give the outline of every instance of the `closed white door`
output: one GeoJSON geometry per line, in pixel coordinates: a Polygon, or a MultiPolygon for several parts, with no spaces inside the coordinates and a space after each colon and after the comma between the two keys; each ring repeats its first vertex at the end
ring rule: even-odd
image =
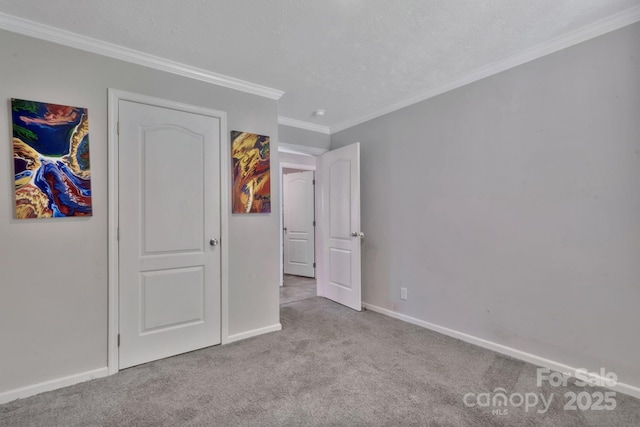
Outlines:
{"type": "Polygon", "coordinates": [[[314,175],[313,171],[286,173],[283,178],[283,201],[284,207],[283,211],[284,253],[284,273],[289,274],[308,277],[315,277],[315,234],[314,175]]]}
{"type": "Polygon", "coordinates": [[[120,334],[119,367],[124,368],[220,343],[220,273],[221,263],[220,250],[217,245],[220,234],[220,118],[121,100],[119,106],[119,308],[120,334]]]}
{"type": "Polygon", "coordinates": [[[317,278],[319,293],[323,296],[358,311],[362,310],[361,295],[361,240],[364,236],[360,229],[360,149],[359,142],[324,154],[319,159],[320,166],[317,177],[319,186],[319,228],[318,232],[319,246],[317,278]]]}

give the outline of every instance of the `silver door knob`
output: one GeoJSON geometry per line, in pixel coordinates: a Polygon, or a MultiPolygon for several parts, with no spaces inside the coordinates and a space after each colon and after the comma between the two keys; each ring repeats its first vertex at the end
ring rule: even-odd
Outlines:
{"type": "Polygon", "coordinates": [[[214,239],[216,238],[210,240],[210,246],[214,247],[218,245],[219,243],[218,239],[214,239]]]}
{"type": "Polygon", "coordinates": [[[364,238],[364,233],[362,232],[352,232],[351,235],[353,237],[357,237],[364,238]]]}

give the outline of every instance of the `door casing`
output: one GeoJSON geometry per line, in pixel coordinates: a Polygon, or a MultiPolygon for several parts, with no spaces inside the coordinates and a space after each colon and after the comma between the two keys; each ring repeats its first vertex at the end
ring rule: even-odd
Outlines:
{"type": "MultiPolygon", "coordinates": [[[[299,171],[283,174],[282,177],[283,184],[282,203],[282,211],[283,221],[287,230],[283,229],[284,273],[313,278],[315,277],[315,171],[299,171]],[[297,265],[291,262],[292,251],[291,240],[297,237],[296,240],[305,239],[306,265],[297,265]],[[303,181],[306,191],[304,200],[300,200],[293,198],[289,191],[293,191],[291,179],[297,182],[303,181]],[[302,216],[309,222],[304,221],[304,226],[298,225],[301,228],[297,230],[292,230],[292,218],[287,219],[287,214],[292,214],[292,216],[298,218],[302,216]]],[[[299,183],[294,187],[299,189],[299,183]]]]}
{"type": "Polygon", "coordinates": [[[221,145],[220,150],[220,193],[221,227],[220,243],[221,257],[221,344],[228,344],[228,269],[229,261],[228,240],[229,198],[229,162],[224,160],[229,158],[229,145],[227,127],[227,117],[225,112],[215,110],[109,88],[108,93],[108,198],[108,252],[109,256],[108,267],[108,356],[107,360],[109,375],[119,372],[118,351],[119,317],[119,269],[118,260],[119,244],[118,239],[119,209],[118,204],[119,196],[118,131],[119,101],[124,100],[220,118],[221,145]]]}
{"type": "MultiPolygon", "coordinates": [[[[296,169],[304,171],[316,171],[316,165],[310,165],[301,164],[293,163],[283,162],[279,164],[279,187],[280,195],[284,194],[283,193],[283,170],[286,168],[296,169]]],[[[283,221],[283,217],[284,216],[280,215],[280,259],[280,286],[283,286],[284,274],[284,255],[283,251],[284,237],[282,231],[284,226],[283,221]]],[[[317,196],[317,193],[314,187],[314,200],[317,196]]],[[[317,251],[317,242],[314,242],[315,247],[315,251],[317,251]]],[[[278,203],[282,203],[281,199],[278,203]]]]}

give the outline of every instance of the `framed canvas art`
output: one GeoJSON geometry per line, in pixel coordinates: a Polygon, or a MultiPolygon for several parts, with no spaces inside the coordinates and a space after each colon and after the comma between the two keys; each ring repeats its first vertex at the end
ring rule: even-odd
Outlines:
{"type": "Polygon", "coordinates": [[[233,181],[232,188],[232,213],[271,213],[270,162],[270,137],[246,132],[231,131],[231,148],[233,181]]]}
{"type": "Polygon", "coordinates": [[[11,105],[13,132],[13,148],[15,183],[15,214],[17,219],[77,216],[92,216],[91,181],[89,154],[89,126],[87,109],[18,99],[11,99],[11,105]]]}

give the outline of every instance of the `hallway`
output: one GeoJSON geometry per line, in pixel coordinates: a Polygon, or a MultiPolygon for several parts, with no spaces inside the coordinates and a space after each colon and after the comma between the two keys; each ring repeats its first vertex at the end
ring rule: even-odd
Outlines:
{"type": "Polygon", "coordinates": [[[280,304],[281,306],[286,304],[311,298],[317,295],[316,286],[316,278],[310,278],[285,274],[284,277],[284,283],[282,287],[280,287],[280,304]]]}

